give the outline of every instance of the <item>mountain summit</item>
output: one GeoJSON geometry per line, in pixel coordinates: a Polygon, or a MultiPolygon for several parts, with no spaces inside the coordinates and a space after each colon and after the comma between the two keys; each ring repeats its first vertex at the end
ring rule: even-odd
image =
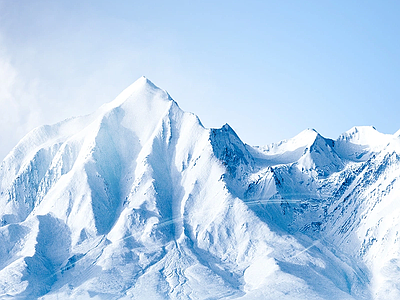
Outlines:
{"type": "Polygon", "coordinates": [[[400,135],[384,135],[369,127],[355,127],[334,140],[324,138],[314,130],[307,130],[292,139],[261,147],[251,147],[242,141],[228,124],[219,129],[205,129],[196,116],[182,111],[168,94],[143,76],[126,89],[112,102],[105,104],[92,114],[37,128],[22,139],[3,161],[0,170],[0,298],[35,299],[398,299],[400,295],[399,271],[400,251],[397,234],[400,230],[398,197],[400,193],[400,135]]]}

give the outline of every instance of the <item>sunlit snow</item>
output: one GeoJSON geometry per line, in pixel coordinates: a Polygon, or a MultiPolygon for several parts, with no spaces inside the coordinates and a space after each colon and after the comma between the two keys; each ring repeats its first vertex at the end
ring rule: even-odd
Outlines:
{"type": "Polygon", "coordinates": [[[400,136],[381,134],[372,127],[355,127],[334,140],[324,138],[314,130],[308,129],[291,139],[267,146],[254,147],[244,144],[228,124],[217,130],[204,128],[196,116],[182,111],[166,92],[142,77],[125,90],[113,101],[104,105],[91,115],[68,119],[55,125],[39,127],[24,137],[2,162],[0,170],[0,298],[43,299],[400,299],[400,204],[400,136]]]}

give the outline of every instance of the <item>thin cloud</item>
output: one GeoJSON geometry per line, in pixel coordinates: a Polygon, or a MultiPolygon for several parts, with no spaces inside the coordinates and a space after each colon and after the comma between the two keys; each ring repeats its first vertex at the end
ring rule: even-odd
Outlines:
{"type": "Polygon", "coordinates": [[[12,63],[11,58],[4,48],[0,48],[0,110],[1,114],[0,121],[0,138],[1,142],[0,151],[0,159],[1,161],[23,136],[31,129],[39,125],[42,113],[37,101],[38,97],[37,86],[37,81],[30,81],[28,84],[19,73],[12,63]]]}

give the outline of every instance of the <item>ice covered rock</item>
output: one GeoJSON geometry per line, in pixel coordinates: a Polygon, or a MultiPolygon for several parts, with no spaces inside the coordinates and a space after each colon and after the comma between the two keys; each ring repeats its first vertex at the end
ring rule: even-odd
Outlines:
{"type": "Polygon", "coordinates": [[[380,134],[372,128],[354,128],[335,141],[321,136],[314,130],[305,130],[294,138],[264,147],[254,147],[244,144],[229,125],[216,129],[205,129],[195,115],[182,111],[168,93],[142,77],[126,89],[113,101],[104,105],[92,114],[37,128],[22,139],[0,165],[0,298],[37,299],[210,299],[367,299],[397,297],[398,293],[396,277],[399,254],[397,243],[398,212],[399,137],[380,134]],[[375,258],[385,257],[381,266],[375,258]]]}

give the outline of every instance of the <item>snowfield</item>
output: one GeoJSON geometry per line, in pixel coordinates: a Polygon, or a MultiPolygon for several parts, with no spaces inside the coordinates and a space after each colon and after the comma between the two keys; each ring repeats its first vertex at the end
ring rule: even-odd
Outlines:
{"type": "Polygon", "coordinates": [[[204,128],[196,116],[182,111],[166,92],[142,77],[126,89],[113,101],[104,105],[91,115],[68,119],[55,125],[38,127],[24,137],[2,162],[0,172],[0,299],[310,299],[400,299],[400,131],[393,135],[379,133],[372,127],[354,127],[335,140],[325,138],[310,128],[292,139],[261,147],[253,147],[243,143],[228,124],[217,130],[204,128]]]}

